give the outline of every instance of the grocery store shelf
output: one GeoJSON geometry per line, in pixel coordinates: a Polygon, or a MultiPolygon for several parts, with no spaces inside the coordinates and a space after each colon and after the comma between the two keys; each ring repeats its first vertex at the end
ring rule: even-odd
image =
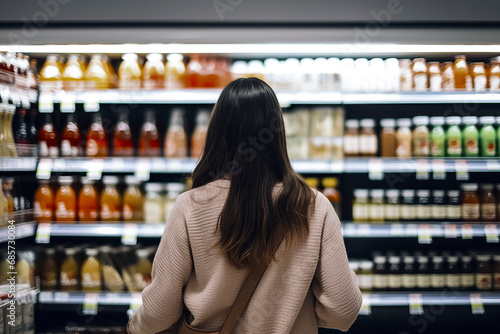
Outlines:
{"type": "MultiPolygon", "coordinates": [[[[32,221],[33,222],[28,222],[16,224],[14,225],[15,227],[13,235],[15,235],[15,240],[22,239],[20,238],[25,238],[36,235],[35,234],[36,225],[36,222],[32,221]]],[[[8,241],[9,231],[8,227],[2,227],[4,228],[0,228],[0,243],[3,243],[8,241]]]]}
{"type": "MultiPolygon", "coordinates": [[[[83,305],[88,297],[88,295],[93,293],[77,292],[49,292],[43,291],[39,293],[38,304],[55,305],[60,304],[79,305],[83,305]]],[[[98,305],[129,306],[137,300],[141,293],[128,293],[124,292],[122,293],[111,292],[107,293],[98,293],[97,296],[98,305]]]]}
{"type": "Polygon", "coordinates": [[[38,159],[33,157],[24,157],[14,158],[4,157],[0,159],[0,172],[25,172],[36,171],[38,159]]]}
{"type": "Polygon", "coordinates": [[[341,95],[342,104],[425,104],[468,103],[500,103],[500,93],[488,92],[401,92],[399,93],[359,93],[349,94],[345,93],[341,95]]]}
{"type": "Polygon", "coordinates": [[[127,234],[130,229],[134,229],[133,233],[138,237],[150,238],[161,237],[165,228],[165,224],[133,223],[123,223],[111,224],[107,223],[101,224],[88,224],[76,223],[74,224],[52,224],[50,228],[50,236],[71,237],[121,237],[127,234]]]}

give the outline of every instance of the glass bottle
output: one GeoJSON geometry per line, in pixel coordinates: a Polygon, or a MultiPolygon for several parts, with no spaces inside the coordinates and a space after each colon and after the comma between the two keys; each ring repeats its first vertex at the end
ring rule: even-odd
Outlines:
{"type": "Polygon", "coordinates": [[[402,271],[401,260],[399,256],[390,256],[389,258],[388,281],[388,286],[389,290],[394,291],[396,291],[401,290],[402,284],[402,271]]]}
{"type": "Polygon", "coordinates": [[[136,90],[141,88],[142,69],[141,68],[137,54],[127,53],[122,56],[123,60],[119,67],[118,72],[118,77],[119,81],[118,84],[118,88],[126,90],[136,90]]]}
{"type": "Polygon", "coordinates": [[[495,122],[495,118],[492,116],[484,116],[479,118],[479,122],[482,126],[479,135],[479,140],[481,148],[481,157],[496,157],[496,141],[497,141],[495,128],[492,126],[495,122]]]}
{"type": "Polygon", "coordinates": [[[66,91],[70,90],[79,90],[85,88],[84,73],[84,69],[80,60],[80,55],[70,55],[67,62],[63,72],[62,71],[62,76],[63,86],[66,91]]]}
{"type": "Polygon", "coordinates": [[[496,206],[496,198],[493,192],[494,184],[481,184],[480,208],[481,214],[481,221],[486,222],[495,222],[497,217],[496,206]]]}
{"type": "Polygon", "coordinates": [[[402,272],[403,272],[402,277],[401,285],[404,290],[409,291],[415,291],[417,287],[417,269],[415,263],[415,258],[412,256],[404,256],[403,260],[404,264],[402,272]]]}
{"type": "Polygon", "coordinates": [[[500,289],[500,255],[494,255],[493,258],[494,263],[493,268],[493,288],[495,291],[499,291],[500,289]]]}
{"type": "Polygon", "coordinates": [[[462,217],[463,221],[470,222],[478,222],[480,218],[480,204],[478,196],[477,197],[478,184],[474,183],[463,183],[462,186],[463,193],[462,202],[462,217]]]}
{"type": "Polygon", "coordinates": [[[186,82],[185,86],[191,88],[203,87],[202,86],[202,74],[201,76],[202,69],[202,65],[200,62],[200,56],[195,54],[196,55],[192,55],[187,67],[186,74],[186,82]]]}
{"type": "Polygon", "coordinates": [[[57,90],[61,90],[63,86],[61,70],[57,62],[57,55],[49,55],[46,60],[41,70],[39,75],[40,81],[40,90],[43,91],[57,90]]]}
{"type": "Polygon", "coordinates": [[[111,63],[110,62],[108,57],[103,55],[101,59],[101,61],[103,65],[104,70],[105,70],[108,77],[109,83],[109,88],[117,88],[118,86],[118,76],[115,71],[111,63]]]}
{"type": "Polygon", "coordinates": [[[463,137],[464,155],[467,157],[477,157],[479,153],[479,134],[476,125],[479,119],[475,116],[467,116],[462,119],[465,126],[463,130],[463,137]]]}
{"type": "Polygon", "coordinates": [[[117,190],[116,186],[119,181],[118,177],[114,176],[104,176],[103,179],[104,188],[101,192],[99,202],[100,213],[100,217],[103,222],[116,222],[120,221],[121,211],[121,198],[120,194],[117,190]]]}
{"type": "Polygon", "coordinates": [[[358,281],[358,285],[361,291],[366,292],[370,292],[372,289],[373,266],[373,262],[371,261],[361,261],[359,265],[360,270],[359,274],[357,274],[358,281]]]}
{"type": "Polygon", "coordinates": [[[427,67],[426,62],[424,58],[414,58],[412,65],[412,86],[415,91],[426,91],[428,88],[427,71],[427,67]]]}
{"type": "Polygon", "coordinates": [[[100,262],[97,257],[98,253],[98,250],[94,248],[85,249],[86,258],[83,263],[81,269],[81,281],[82,291],[87,292],[101,292],[102,276],[102,271],[100,262]]]}
{"type": "Polygon", "coordinates": [[[481,291],[486,290],[492,290],[493,286],[492,277],[493,279],[493,269],[491,265],[491,255],[477,255],[476,258],[476,266],[475,283],[476,289],[481,291]]]}
{"type": "Polygon", "coordinates": [[[430,278],[430,285],[433,290],[436,290],[441,291],[445,286],[445,273],[443,261],[443,257],[441,256],[433,256],[432,259],[432,266],[430,278]]]}
{"type": "Polygon", "coordinates": [[[173,109],[170,119],[170,124],[167,130],[165,138],[164,147],[165,157],[170,158],[182,158],[187,157],[187,149],[188,145],[187,140],[187,135],[184,126],[183,110],[179,109],[173,109]]]}
{"type": "Polygon", "coordinates": [[[41,127],[38,132],[38,153],[40,157],[49,157],[54,158],[59,156],[58,140],[58,136],[52,121],[52,113],[46,113],[45,116],[45,122],[41,127]]]}
{"type": "Polygon", "coordinates": [[[442,82],[443,82],[441,74],[441,70],[439,62],[429,62],[428,67],[428,71],[427,69],[429,80],[429,87],[430,91],[435,92],[441,91],[442,89],[442,82]]]}
{"type": "Polygon", "coordinates": [[[429,198],[430,196],[430,192],[429,190],[425,190],[419,189],[421,190],[417,190],[417,198],[416,217],[418,220],[425,221],[429,221],[431,217],[430,202],[429,198]]]}
{"type": "Polygon", "coordinates": [[[78,219],[81,224],[85,222],[94,222],[98,220],[98,195],[97,191],[95,187],[95,181],[90,180],[86,177],[82,177],[81,180],[82,187],[80,190],[78,198],[78,219]]]}
{"type": "Polygon", "coordinates": [[[426,116],[418,116],[413,118],[413,123],[415,126],[415,130],[414,128],[412,136],[413,142],[413,155],[416,157],[427,157],[429,154],[429,131],[427,126],[429,122],[429,118],[426,116]]]}
{"type": "Polygon", "coordinates": [[[109,70],[104,62],[104,55],[93,55],[84,74],[85,86],[86,89],[106,89],[110,88],[111,79],[109,75],[109,70]]]}
{"type": "Polygon", "coordinates": [[[443,126],[445,122],[445,117],[431,117],[430,122],[433,127],[430,133],[430,155],[433,157],[445,157],[445,150],[446,134],[443,126]]]}
{"type": "Polygon", "coordinates": [[[496,58],[494,58],[490,61],[490,65],[488,73],[488,84],[489,90],[493,91],[497,91],[500,90],[500,59],[496,58]]]}
{"type": "Polygon", "coordinates": [[[76,258],[76,249],[72,248],[64,248],[65,256],[60,268],[60,289],[63,291],[78,291],[79,265],[78,261],[76,258]]]}
{"type": "Polygon", "coordinates": [[[403,199],[401,207],[400,205],[401,210],[400,212],[400,216],[402,220],[411,221],[416,219],[416,215],[415,194],[415,190],[409,189],[404,189],[402,192],[402,197],[403,199]]]}
{"type": "Polygon", "coordinates": [[[381,157],[394,157],[396,153],[396,134],[395,129],[396,123],[395,119],[383,119],[379,122],[382,128],[380,136],[381,148],[381,157]]]}
{"type": "Polygon", "coordinates": [[[123,198],[123,208],[122,213],[124,221],[144,222],[143,200],[143,196],[141,191],[139,188],[141,181],[136,177],[128,174],[125,178],[125,183],[128,185],[124,193],[123,198]]]}
{"type": "Polygon", "coordinates": [[[108,157],[108,140],[106,132],[103,126],[102,119],[100,114],[101,113],[97,112],[93,114],[93,119],[92,123],[89,128],[87,135],[86,148],[86,153],[88,157],[108,157]]]}
{"type": "Polygon", "coordinates": [[[400,220],[400,208],[399,197],[400,191],[396,189],[385,190],[387,201],[384,207],[384,212],[385,220],[395,222],[400,220]]]}
{"type": "Polygon", "coordinates": [[[30,114],[30,116],[28,128],[28,141],[30,145],[30,156],[37,156],[37,151],[38,133],[36,125],[36,116],[37,114],[36,109],[31,109],[30,114]]]}
{"type": "Polygon", "coordinates": [[[448,157],[462,157],[462,132],[459,126],[461,123],[461,118],[457,116],[451,116],[446,118],[446,122],[448,126],[446,133],[446,153],[448,157]]]}
{"type": "Polygon", "coordinates": [[[431,208],[431,216],[432,220],[439,222],[442,222],[447,218],[445,201],[444,195],[445,197],[445,191],[443,190],[433,190],[432,194],[433,198],[431,208]]]}
{"type": "Polygon", "coordinates": [[[178,89],[183,88],[186,84],[186,68],[183,62],[183,56],[180,54],[169,54],[167,57],[167,61],[165,65],[165,87],[169,89],[178,89]]]}
{"type": "Polygon", "coordinates": [[[469,291],[474,289],[475,285],[474,269],[472,265],[472,257],[467,255],[461,257],[461,265],[460,284],[460,288],[463,290],[467,290],[469,291]]]}
{"type": "Polygon", "coordinates": [[[380,189],[372,189],[370,192],[371,200],[369,206],[369,215],[370,221],[376,222],[380,222],[384,221],[384,190],[380,189]]]}
{"type": "Polygon", "coordinates": [[[330,202],[334,208],[335,212],[336,212],[338,217],[342,217],[341,214],[341,196],[340,192],[336,189],[338,185],[338,180],[339,179],[331,177],[333,178],[328,177],[330,178],[323,178],[322,181],[323,188],[323,193],[327,198],[330,202]]]}
{"type": "Polygon", "coordinates": [[[113,156],[120,157],[130,157],[134,156],[134,144],[132,139],[132,135],[128,119],[128,112],[123,112],[119,114],[118,122],[115,127],[113,135],[113,156]]]}
{"type": "Polygon", "coordinates": [[[448,190],[447,195],[448,198],[446,206],[446,219],[450,221],[457,221],[461,220],[462,216],[462,210],[459,190],[448,190]]]}
{"type": "Polygon", "coordinates": [[[55,218],[56,222],[61,223],[73,223],[76,221],[77,207],[77,199],[76,194],[72,186],[73,181],[73,177],[69,176],[59,176],[58,179],[60,186],[57,191],[55,197],[55,218]]]}
{"type": "Polygon", "coordinates": [[[445,279],[445,287],[452,289],[458,289],[460,288],[461,278],[460,268],[458,262],[458,257],[456,256],[448,256],[447,261],[445,279]]]}
{"type": "Polygon", "coordinates": [[[33,89],[37,89],[39,86],[40,79],[39,74],[37,67],[38,61],[34,59],[29,60],[28,80],[28,88],[33,89]]]}
{"type": "Polygon", "coordinates": [[[196,126],[191,137],[191,157],[195,158],[199,158],[204,148],[208,127],[210,116],[210,112],[206,110],[202,110],[198,112],[196,120],[196,126]]]}
{"type": "Polygon", "coordinates": [[[417,271],[416,284],[418,289],[422,291],[426,291],[430,289],[431,285],[431,277],[429,265],[429,258],[426,256],[418,256],[417,258],[418,264],[417,271]]]}
{"type": "Polygon", "coordinates": [[[74,113],[67,113],[67,122],[65,126],[61,135],[61,157],[77,157],[82,156],[82,138],[80,130],[76,122],[74,113]]]}
{"type": "Polygon", "coordinates": [[[144,218],[146,223],[160,223],[164,222],[164,208],[163,201],[162,197],[160,193],[163,189],[162,183],[146,183],[145,187],[146,195],[144,201],[144,218]]]}
{"type": "Polygon", "coordinates": [[[12,131],[12,127],[13,117],[15,113],[15,105],[3,104],[4,114],[3,121],[4,122],[0,122],[0,126],[3,123],[2,130],[0,134],[1,138],[3,139],[6,156],[17,157],[17,153],[15,144],[14,135],[12,131]]]}
{"type": "Polygon", "coordinates": [[[442,85],[442,89],[445,91],[453,91],[455,88],[454,71],[452,62],[444,62],[441,67],[442,85]]]}
{"type": "Polygon", "coordinates": [[[140,132],[139,149],[139,156],[159,157],[160,153],[160,146],[159,135],[158,130],[156,125],[155,114],[153,110],[148,110],[145,114],[145,120],[140,132]]]}
{"type": "Polygon", "coordinates": [[[36,221],[41,222],[54,222],[54,193],[52,189],[49,185],[49,180],[41,179],[39,181],[40,185],[35,193],[34,200],[34,217],[36,221]]]}
{"type": "Polygon", "coordinates": [[[158,53],[153,53],[146,56],[147,61],[146,62],[143,69],[143,83],[144,89],[163,89],[165,86],[165,66],[163,63],[163,56],[158,53]]]}
{"type": "Polygon", "coordinates": [[[349,119],[345,121],[345,125],[346,129],[345,130],[343,139],[344,155],[347,157],[355,157],[359,156],[359,121],[355,119],[349,119]]]}
{"type": "Polygon", "coordinates": [[[59,275],[58,264],[56,259],[55,248],[49,248],[44,251],[44,254],[41,266],[40,277],[40,283],[42,291],[53,291],[57,290],[58,281],[59,279],[59,275]]]}
{"type": "Polygon", "coordinates": [[[354,222],[365,222],[369,220],[368,190],[364,189],[356,189],[354,192],[355,199],[354,200],[352,210],[352,214],[354,222]]]}
{"type": "Polygon", "coordinates": [[[473,86],[475,91],[486,91],[487,85],[487,80],[484,62],[477,62],[472,64],[471,69],[471,73],[473,86]]]}
{"type": "Polygon", "coordinates": [[[470,76],[469,69],[468,65],[466,61],[466,57],[462,55],[459,56],[455,56],[455,61],[453,67],[454,73],[455,89],[459,90],[463,90],[467,89],[470,84],[466,81],[470,80],[470,76]]]}
{"type": "Polygon", "coordinates": [[[411,119],[404,118],[397,120],[398,129],[396,133],[396,156],[400,158],[407,158],[412,156],[412,132],[410,129],[411,123],[411,119]]]}
{"type": "Polygon", "coordinates": [[[14,199],[12,195],[12,191],[14,182],[14,178],[8,177],[10,178],[4,178],[2,181],[1,188],[7,204],[6,207],[7,209],[5,213],[6,213],[10,214],[8,215],[9,219],[14,219],[13,215],[14,211],[14,199]]]}
{"type": "Polygon", "coordinates": [[[359,149],[361,156],[368,157],[372,157],[376,156],[378,148],[377,137],[374,130],[375,125],[375,121],[372,119],[363,119],[360,121],[361,129],[359,136],[359,149]]]}
{"type": "Polygon", "coordinates": [[[411,60],[409,59],[400,59],[399,61],[400,75],[400,90],[403,91],[411,91],[413,88],[413,75],[411,67],[411,60]]]}
{"type": "Polygon", "coordinates": [[[373,271],[373,291],[383,291],[387,290],[388,286],[388,264],[386,260],[386,257],[382,256],[374,256],[374,263],[375,263],[373,271]]]}
{"type": "Polygon", "coordinates": [[[19,157],[26,157],[31,156],[30,144],[28,137],[28,127],[26,121],[26,108],[19,108],[19,124],[17,129],[15,133],[15,141],[16,145],[17,153],[19,157]]]}

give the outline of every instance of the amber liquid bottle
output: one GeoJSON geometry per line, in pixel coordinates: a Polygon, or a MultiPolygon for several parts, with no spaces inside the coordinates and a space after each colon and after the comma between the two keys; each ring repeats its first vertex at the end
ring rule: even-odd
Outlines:
{"type": "Polygon", "coordinates": [[[59,156],[58,140],[58,136],[54,126],[52,122],[52,118],[50,113],[45,114],[45,121],[44,123],[38,132],[38,139],[39,157],[49,157],[53,158],[59,156]]]}
{"type": "Polygon", "coordinates": [[[114,131],[113,140],[113,155],[121,157],[130,157],[134,155],[134,144],[133,144],[131,131],[128,120],[128,113],[122,113],[119,115],[119,119],[114,131]]]}
{"type": "Polygon", "coordinates": [[[82,138],[80,130],[76,122],[74,113],[70,113],[67,117],[67,122],[61,136],[61,156],[66,157],[75,157],[82,156],[82,138]]]}
{"type": "Polygon", "coordinates": [[[469,73],[469,69],[466,61],[466,57],[464,56],[456,56],[455,58],[455,62],[453,66],[454,73],[455,89],[462,90],[467,88],[467,83],[468,77],[470,81],[469,73]]]}
{"type": "Polygon", "coordinates": [[[101,116],[98,112],[93,115],[93,121],[89,128],[87,136],[86,149],[86,153],[88,157],[108,157],[108,142],[107,135],[104,129],[101,116]]]}
{"type": "Polygon", "coordinates": [[[155,115],[153,110],[148,110],[145,115],[145,121],[141,129],[140,135],[139,146],[139,156],[146,157],[158,157],[160,154],[160,142],[158,130],[156,124],[155,115]]]}
{"type": "Polygon", "coordinates": [[[183,111],[179,109],[175,109],[172,113],[169,127],[166,134],[165,139],[164,147],[165,157],[176,158],[182,158],[187,157],[187,136],[184,128],[183,111]]]}

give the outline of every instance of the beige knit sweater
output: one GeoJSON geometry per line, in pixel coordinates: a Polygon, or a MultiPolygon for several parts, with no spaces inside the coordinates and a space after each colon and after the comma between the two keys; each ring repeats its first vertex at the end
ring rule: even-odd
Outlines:
{"type": "MultiPolygon", "coordinates": [[[[219,180],[182,194],[178,199],[169,219],[154,260],[151,283],[142,293],[143,304],[128,322],[128,332],[132,334],[175,333],[175,326],[180,317],[185,305],[194,317],[191,325],[204,330],[219,331],[250,269],[237,269],[229,263],[216,246],[219,238],[216,228],[218,218],[227,197],[230,181],[219,180]]],[[[341,224],[330,203],[321,193],[317,193],[316,205],[309,218],[310,231],[308,237],[299,244],[285,251],[283,244],[277,251],[276,260],[270,264],[255,291],[236,328],[234,333],[247,334],[283,334],[288,333],[301,334],[318,333],[318,327],[334,328],[347,331],[356,318],[361,305],[361,294],[356,284],[354,272],[350,270],[341,231],[341,224]]]]}

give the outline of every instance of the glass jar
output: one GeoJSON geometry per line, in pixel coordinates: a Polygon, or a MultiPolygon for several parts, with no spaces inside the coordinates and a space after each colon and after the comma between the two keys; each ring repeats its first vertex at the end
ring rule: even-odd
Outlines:
{"type": "Polygon", "coordinates": [[[383,222],[384,220],[384,190],[380,189],[374,189],[370,191],[371,200],[369,206],[369,217],[370,221],[375,222],[383,222]]]}
{"type": "Polygon", "coordinates": [[[402,198],[403,198],[401,207],[400,216],[402,220],[406,220],[408,221],[415,220],[416,218],[415,192],[415,190],[407,189],[406,189],[402,191],[402,198]]]}
{"type": "Polygon", "coordinates": [[[446,135],[443,126],[445,122],[445,117],[430,117],[430,123],[433,127],[430,133],[430,155],[433,157],[445,157],[445,149],[446,135]]]}
{"type": "Polygon", "coordinates": [[[478,184],[474,183],[466,183],[462,185],[463,194],[462,201],[462,217],[463,221],[470,222],[478,222],[480,218],[480,204],[478,196],[477,197],[478,184]]]}
{"type": "Polygon", "coordinates": [[[400,77],[400,90],[403,91],[411,91],[413,88],[413,75],[411,67],[411,60],[409,59],[400,59],[399,61],[400,77]]]}
{"type": "Polygon", "coordinates": [[[447,201],[445,211],[446,215],[446,219],[450,221],[457,221],[461,220],[462,216],[462,210],[461,203],[460,194],[459,190],[449,190],[447,193],[447,201]]]}
{"type": "Polygon", "coordinates": [[[484,116],[479,118],[479,122],[482,126],[479,135],[479,140],[481,148],[480,151],[482,157],[496,157],[496,132],[493,126],[495,122],[495,118],[492,116],[484,116]]]}
{"type": "Polygon", "coordinates": [[[429,117],[425,116],[418,116],[413,118],[413,124],[415,125],[415,129],[413,131],[413,155],[416,157],[427,157],[429,154],[429,130],[427,126],[429,122],[429,117]]]}
{"type": "Polygon", "coordinates": [[[487,80],[484,62],[476,62],[471,65],[471,72],[473,87],[475,91],[486,91],[487,85],[487,80]]]}
{"type": "Polygon", "coordinates": [[[446,122],[448,126],[446,133],[446,153],[448,157],[462,157],[462,132],[459,125],[463,122],[459,116],[451,116],[446,118],[446,122]]]}
{"type": "Polygon", "coordinates": [[[475,285],[475,279],[474,270],[472,264],[472,257],[467,255],[461,257],[460,284],[460,289],[463,290],[467,290],[469,291],[474,289],[475,285]]]}
{"type": "Polygon", "coordinates": [[[408,158],[412,156],[412,132],[410,129],[411,123],[411,119],[407,118],[397,120],[398,129],[396,133],[396,156],[402,158],[408,158]]]}
{"type": "Polygon", "coordinates": [[[372,157],[376,156],[378,148],[377,137],[374,129],[375,125],[375,121],[372,119],[362,119],[360,123],[361,127],[361,130],[359,134],[359,149],[361,156],[368,157],[372,157]]]}
{"type": "Polygon", "coordinates": [[[431,217],[431,209],[429,197],[430,197],[430,191],[428,190],[417,190],[417,202],[416,215],[418,220],[425,221],[429,221],[431,217]]]}
{"type": "Polygon", "coordinates": [[[491,255],[477,255],[476,258],[476,264],[475,285],[476,289],[481,291],[486,290],[492,290],[493,286],[493,281],[492,283],[493,275],[493,269],[491,263],[491,255]]]}
{"type": "Polygon", "coordinates": [[[395,129],[396,123],[395,119],[383,119],[379,122],[382,128],[380,136],[381,148],[381,157],[394,157],[396,153],[396,134],[395,129]]]}
{"type": "Polygon", "coordinates": [[[497,206],[496,202],[496,198],[493,192],[494,184],[481,184],[480,208],[481,214],[481,221],[486,222],[495,222],[497,217],[496,206],[497,206]]]}
{"type": "Polygon", "coordinates": [[[346,157],[355,157],[359,156],[359,121],[355,119],[349,119],[345,121],[345,126],[346,128],[344,134],[343,141],[344,153],[346,157]]]}
{"type": "Polygon", "coordinates": [[[446,62],[441,65],[442,86],[443,91],[453,91],[455,88],[454,72],[453,67],[453,63],[451,62],[446,62]]]}
{"type": "Polygon", "coordinates": [[[375,256],[374,258],[373,281],[373,291],[383,291],[387,290],[388,286],[388,265],[386,259],[386,257],[382,256],[375,256]]]}
{"type": "Polygon", "coordinates": [[[429,258],[426,256],[418,256],[417,260],[418,262],[417,273],[416,284],[418,289],[422,291],[428,291],[431,286],[431,277],[429,265],[429,258]]]}
{"type": "Polygon", "coordinates": [[[436,92],[442,90],[442,79],[440,66],[439,62],[429,62],[428,68],[429,86],[430,91],[436,92]]]}
{"type": "Polygon", "coordinates": [[[479,133],[476,126],[478,119],[476,116],[468,116],[463,118],[462,120],[465,125],[463,132],[463,137],[464,155],[467,157],[477,157],[479,154],[479,133]]]}
{"type": "Polygon", "coordinates": [[[161,191],[163,190],[163,185],[160,183],[146,183],[145,187],[146,193],[144,204],[144,217],[146,223],[160,223],[164,222],[164,208],[163,199],[161,195],[161,191]]]}
{"type": "Polygon", "coordinates": [[[456,256],[448,256],[447,261],[445,279],[445,285],[447,288],[456,289],[460,288],[460,281],[461,277],[460,270],[458,262],[458,257],[456,256]]]}
{"type": "Polygon", "coordinates": [[[432,220],[439,222],[443,222],[446,218],[446,209],[445,200],[444,195],[445,197],[445,191],[443,190],[433,190],[433,199],[431,209],[431,216],[432,220]]]}
{"type": "Polygon", "coordinates": [[[403,261],[404,262],[402,280],[402,286],[404,290],[409,291],[414,291],[417,287],[417,269],[415,263],[415,258],[412,256],[404,256],[403,261]]]}
{"type": "Polygon", "coordinates": [[[353,218],[354,222],[365,222],[369,220],[368,197],[368,190],[364,189],[355,189],[354,194],[355,198],[353,202],[352,213],[353,218]]]}
{"type": "Polygon", "coordinates": [[[396,189],[389,189],[391,190],[386,190],[386,194],[387,202],[384,207],[384,212],[385,220],[390,221],[399,221],[400,219],[400,208],[399,197],[400,191],[396,189]]]}

